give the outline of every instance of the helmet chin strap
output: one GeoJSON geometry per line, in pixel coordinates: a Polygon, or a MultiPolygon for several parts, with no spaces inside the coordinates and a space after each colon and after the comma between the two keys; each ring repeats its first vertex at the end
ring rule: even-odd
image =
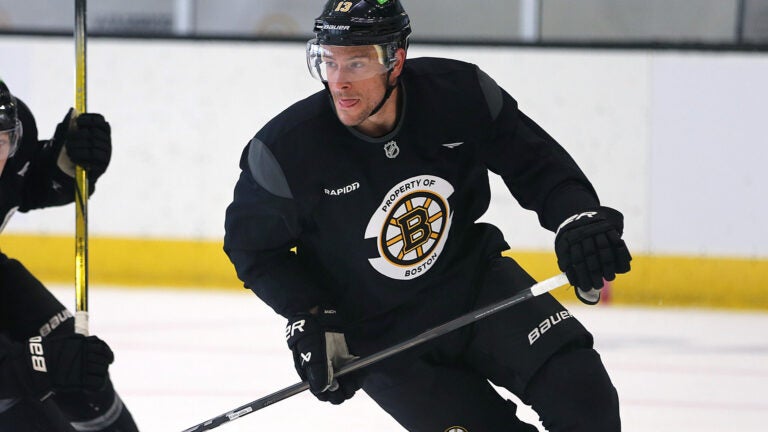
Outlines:
{"type": "Polygon", "coordinates": [[[387,73],[387,85],[384,96],[380,102],[372,111],[369,115],[370,117],[376,114],[384,105],[388,99],[391,95],[393,91],[397,86],[397,82],[393,85],[389,85],[389,80],[391,76],[392,70],[390,69],[387,73]]]}

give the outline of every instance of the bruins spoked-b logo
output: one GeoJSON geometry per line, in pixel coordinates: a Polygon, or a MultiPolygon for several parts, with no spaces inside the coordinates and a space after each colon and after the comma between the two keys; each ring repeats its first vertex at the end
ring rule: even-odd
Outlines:
{"type": "Polygon", "coordinates": [[[365,238],[376,238],[380,257],[368,259],[372,266],[382,274],[391,278],[405,280],[415,278],[426,272],[434,265],[442,251],[449,231],[452,215],[447,201],[454,189],[446,180],[435,176],[425,175],[411,178],[400,182],[387,193],[377,211],[373,214],[366,230],[365,238]]]}

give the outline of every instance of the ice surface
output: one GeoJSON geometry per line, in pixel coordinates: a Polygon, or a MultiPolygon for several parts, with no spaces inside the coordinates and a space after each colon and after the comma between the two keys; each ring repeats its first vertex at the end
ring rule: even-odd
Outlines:
{"type": "MultiPolygon", "coordinates": [[[[92,286],[89,291],[90,331],[108,341],[117,355],[111,374],[118,390],[143,432],[182,430],[298,382],[283,336],[284,322],[249,291],[150,289],[92,286]]],[[[650,309],[609,306],[589,307],[569,304],[570,311],[594,333],[597,347],[619,392],[624,432],[738,431],[743,432],[765,432],[768,410],[763,391],[768,385],[768,313],[731,312],[678,309],[650,309]]],[[[307,391],[214,429],[224,432],[265,430],[322,432],[401,431],[400,427],[362,392],[338,407],[319,402],[307,391]]],[[[74,307],[74,288],[55,286],[51,290],[70,308],[74,307]]],[[[523,405],[518,411],[525,421],[536,422],[536,413],[523,405]]]]}

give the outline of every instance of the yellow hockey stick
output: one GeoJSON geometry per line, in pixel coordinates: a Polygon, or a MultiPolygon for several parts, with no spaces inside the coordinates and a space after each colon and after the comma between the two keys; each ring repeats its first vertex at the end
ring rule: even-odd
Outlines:
{"type": "MultiPolygon", "coordinates": [[[[76,298],[75,331],[80,334],[88,335],[88,226],[87,209],[89,190],[88,180],[86,170],[78,164],[75,170],[75,196],[76,218],[75,251],[75,272],[76,298]]],[[[73,119],[80,113],[86,112],[86,0],[75,0],[75,19],[74,28],[75,50],[75,113],[73,113],[73,119]]]]}

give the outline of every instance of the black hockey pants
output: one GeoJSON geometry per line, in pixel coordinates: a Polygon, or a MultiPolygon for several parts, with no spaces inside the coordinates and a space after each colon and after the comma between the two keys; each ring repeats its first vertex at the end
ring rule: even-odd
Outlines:
{"type": "MultiPolygon", "coordinates": [[[[498,393],[490,383],[505,388],[533,407],[549,432],[620,432],[618,395],[598,355],[592,348],[592,335],[549,293],[532,299],[439,338],[433,349],[405,365],[394,368],[372,368],[361,377],[364,391],[405,428],[415,432],[536,432],[536,428],[519,420],[516,415],[516,406],[498,393]]],[[[522,289],[530,287],[535,282],[512,258],[494,258],[490,264],[476,303],[478,308],[509,297],[522,289]]]]}

